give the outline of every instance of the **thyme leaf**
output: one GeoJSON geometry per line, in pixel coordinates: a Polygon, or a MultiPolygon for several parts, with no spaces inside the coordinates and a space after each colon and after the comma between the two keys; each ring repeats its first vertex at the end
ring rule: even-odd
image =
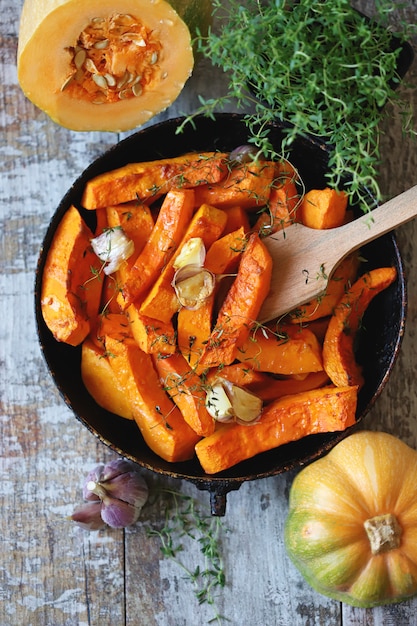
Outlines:
{"type": "MultiPolygon", "coordinates": [[[[198,113],[210,117],[233,99],[246,111],[245,118],[251,140],[265,156],[278,157],[269,140],[268,124],[277,120],[285,124],[282,152],[290,151],[292,142],[298,135],[312,135],[324,141],[330,148],[327,181],[332,188],[344,187],[348,194],[366,210],[370,208],[371,198],[381,199],[378,181],[380,122],[388,104],[396,103],[405,121],[403,131],[415,134],[408,124],[410,112],[396,89],[400,81],[397,68],[403,42],[412,31],[412,26],[401,23],[401,33],[394,38],[388,26],[394,3],[383,0],[375,0],[375,13],[370,20],[354,9],[348,0],[231,0],[226,4],[221,0],[213,0],[213,10],[220,27],[204,36],[199,34],[196,41],[199,51],[228,75],[228,93],[215,99],[200,98],[200,107],[183,122],[191,122],[198,113]]],[[[395,3],[396,10],[402,3],[395,3]]]]}
{"type": "Polygon", "coordinates": [[[213,617],[208,623],[223,624],[228,619],[218,613],[216,606],[217,592],[226,585],[226,574],[221,552],[221,542],[224,526],[220,518],[205,514],[200,509],[197,501],[193,498],[176,490],[161,487],[155,489],[154,495],[162,498],[165,509],[165,518],[162,524],[146,525],[146,532],[149,537],[159,537],[161,553],[164,557],[172,560],[181,568],[189,582],[193,585],[195,596],[199,604],[207,603],[213,610],[213,617]],[[181,556],[185,550],[185,544],[191,541],[197,545],[202,559],[193,569],[188,568],[181,556]]]}

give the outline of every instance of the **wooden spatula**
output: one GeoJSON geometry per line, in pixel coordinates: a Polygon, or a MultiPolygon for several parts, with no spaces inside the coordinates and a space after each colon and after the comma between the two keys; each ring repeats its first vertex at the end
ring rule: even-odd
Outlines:
{"type": "Polygon", "coordinates": [[[264,323],[292,310],[307,302],[323,293],[334,269],[343,258],[355,250],[412,219],[417,216],[417,185],[413,187],[353,221],[338,228],[323,230],[315,230],[299,224],[294,224],[278,232],[263,239],[273,259],[273,268],[270,292],[265,301],[258,317],[259,322],[264,323]]]}

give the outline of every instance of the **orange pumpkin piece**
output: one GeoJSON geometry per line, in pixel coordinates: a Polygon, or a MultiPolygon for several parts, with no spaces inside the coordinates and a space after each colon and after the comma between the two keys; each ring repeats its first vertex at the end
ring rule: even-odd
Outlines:
{"type": "MultiPolygon", "coordinates": [[[[131,264],[142,250],[147,242],[154,228],[154,220],[151,211],[147,205],[136,200],[125,204],[110,206],[106,208],[107,223],[109,228],[121,228],[128,239],[133,241],[136,256],[132,255],[128,260],[131,264]]],[[[95,213],[100,213],[100,210],[95,213]]]]}
{"type": "Polygon", "coordinates": [[[139,305],[133,304],[128,307],[127,312],[128,317],[131,323],[131,327],[134,339],[142,350],[149,354],[160,354],[164,355],[173,354],[176,350],[176,333],[172,321],[164,322],[142,315],[139,310],[139,305]]]}
{"type": "Polygon", "coordinates": [[[296,324],[308,322],[328,316],[332,314],[336,305],[355,281],[357,277],[359,266],[359,257],[357,252],[349,255],[339,263],[329,280],[325,293],[319,297],[312,300],[289,314],[292,323],[296,324]]]}
{"type": "Polygon", "coordinates": [[[126,279],[122,287],[123,298],[125,307],[133,303],[151,287],[176,250],[186,231],[192,215],[194,206],[194,190],[172,190],[166,195],[161,207],[154,227],[147,242],[130,268],[126,279]]]}
{"type": "Polygon", "coordinates": [[[72,206],[66,212],[57,228],[48,252],[43,273],[41,292],[41,306],[42,314],[46,324],[56,340],[75,346],[80,344],[86,338],[90,331],[92,321],[94,322],[99,308],[102,288],[102,281],[99,276],[101,265],[100,261],[91,248],[90,240],[94,237],[91,230],[87,227],[78,210],[72,206]]]}
{"type": "MultiPolygon", "coordinates": [[[[121,288],[127,280],[130,269],[145,246],[151,235],[154,228],[154,221],[150,208],[136,200],[122,205],[111,206],[106,209],[108,228],[121,228],[128,239],[133,242],[134,248],[134,252],[119,268],[116,272],[109,277],[113,281],[113,285],[109,285],[108,301],[112,309],[116,309],[116,305],[121,310],[125,309],[125,304],[121,288]],[[112,295],[114,300],[109,300],[112,295]]],[[[95,212],[100,213],[103,209],[95,212]]]]}
{"type": "Polygon", "coordinates": [[[162,387],[151,356],[143,352],[132,338],[120,341],[109,336],[106,339],[106,350],[110,364],[119,386],[123,389],[129,401],[133,416],[139,428],[146,443],[153,452],[168,462],[179,462],[191,459],[194,454],[194,447],[199,437],[188,425],[184,420],[179,410],[170,399],[162,387]]]}
{"type": "Polygon", "coordinates": [[[87,390],[94,399],[98,405],[108,411],[127,419],[133,420],[133,416],[130,404],[123,389],[119,385],[115,377],[104,349],[97,346],[92,339],[88,338],[82,343],[81,354],[81,373],[82,379],[87,390]]]}
{"type": "Polygon", "coordinates": [[[298,193],[294,182],[291,180],[284,180],[281,184],[271,189],[269,200],[266,209],[261,213],[254,226],[254,230],[259,232],[263,235],[270,235],[282,229],[291,224],[294,220],[297,206],[300,201],[300,197],[298,193]]]}
{"type": "Polygon", "coordinates": [[[99,315],[96,320],[96,322],[90,333],[90,337],[99,348],[105,348],[105,338],[109,335],[118,340],[121,341],[128,337],[132,337],[131,325],[127,316],[121,312],[116,313],[108,313],[105,315],[99,315]]]}
{"type": "Polygon", "coordinates": [[[180,309],[180,304],[175,292],[172,282],[175,272],[174,263],[184,244],[193,238],[201,238],[207,250],[219,237],[223,231],[227,220],[226,213],[212,206],[204,204],[195,213],[182,239],[180,244],[171,258],[165,265],[161,273],[153,285],[153,286],[141,304],[140,311],[143,315],[169,323],[172,317],[180,309]]]}
{"type": "Polygon", "coordinates": [[[226,212],[227,216],[227,221],[225,229],[224,234],[235,231],[242,227],[243,227],[245,233],[249,232],[251,228],[248,214],[246,210],[240,206],[235,206],[228,208],[226,212]]]}
{"type": "Polygon", "coordinates": [[[241,255],[245,248],[247,241],[245,234],[244,227],[240,228],[225,235],[212,243],[206,255],[204,267],[215,274],[221,274],[231,272],[237,269],[241,255]]]}
{"type": "Polygon", "coordinates": [[[159,374],[162,385],[181,412],[184,419],[197,434],[204,437],[214,433],[215,424],[214,420],[206,410],[205,402],[206,394],[201,380],[197,374],[192,370],[186,360],[179,352],[165,358],[154,357],[154,364],[159,374]]]}
{"type": "Polygon", "coordinates": [[[361,387],[364,382],[361,366],[356,362],[354,351],[354,342],[363,316],[369,304],[375,296],[392,284],[396,278],[396,267],[386,267],[374,269],[360,277],[342,299],[336,308],[329,322],[323,345],[323,366],[329,377],[336,386],[355,385],[361,387]]]}
{"type": "Polygon", "coordinates": [[[259,420],[252,425],[226,424],[212,434],[197,443],[195,449],[201,465],[207,474],[216,474],[258,454],[312,434],[341,431],[354,424],[357,402],[357,387],[325,387],[281,398],[264,408],[259,420]]]}
{"type": "Polygon", "coordinates": [[[87,182],[82,198],[82,206],[87,209],[98,209],[139,199],[143,202],[152,202],[163,195],[174,189],[186,189],[217,182],[224,178],[227,172],[225,161],[226,154],[221,153],[210,152],[206,153],[191,153],[178,157],[139,163],[131,163],[120,168],[99,175],[87,182]]]}
{"type": "Polygon", "coordinates": [[[177,341],[180,352],[189,364],[191,368],[195,369],[211,334],[215,293],[213,292],[211,296],[205,300],[199,308],[195,310],[190,310],[185,308],[181,308],[178,313],[177,322],[177,341]]]}
{"type": "Polygon", "coordinates": [[[246,342],[250,332],[250,328],[257,317],[266,296],[269,292],[272,268],[272,260],[265,246],[257,233],[253,233],[249,238],[239,265],[237,276],[228,293],[221,307],[213,330],[199,362],[199,371],[205,368],[216,367],[220,365],[228,365],[234,361],[239,348],[246,342]]]}
{"type": "Polygon", "coordinates": [[[247,366],[260,371],[284,375],[305,374],[323,370],[322,349],[314,333],[307,328],[297,327],[290,325],[281,325],[274,331],[268,328],[256,329],[239,348],[236,355],[237,359],[247,366]]]}
{"type": "Polygon", "coordinates": [[[301,221],[305,226],[316,229],[327,229],[341,226],[345,221],[348,198],[345,192],[329,188],[323,189],[312,189],[305,194],[301,202],[298,212],[301,221]]]}
{"type": "Polygon", "coordinates": [[[218,182],[213,184],[202,185],[195,189],[196,194],[195,198],[197,207],[204,203],[213,205],[221,209],[229,209],[237,205],[244,209],[253,209],[265,205],[268,201],[270,194],[274,177],[275,168],[274,163],[268,162],[255,162],[240,164],[230,169],[225,177],[218,182]]]}
{"type": "Polygon", "coordinates": [[[100,305],[99,310],[102,314],[117,314],[122,312],[122,309],[119,304],[118,299],[120,291],[120,286],[116,277],[119,271],[118,269],[114,274],[108,275],[103,275],[103,281],[100,305]]]}

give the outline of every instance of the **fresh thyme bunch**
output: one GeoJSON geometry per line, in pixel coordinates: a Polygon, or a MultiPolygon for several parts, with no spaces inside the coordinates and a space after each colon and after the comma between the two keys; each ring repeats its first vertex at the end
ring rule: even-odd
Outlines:
{"type": "Polygon", "coordinates": [[[251,111],[245,118],[252,141],[262,153],[277,156],[268,140],[267,124],[276,120],[288,124],[282,149],[287,155],[295,136],[309,134],[320,138],[330,147],[328,185],[339,189],[343,184],[348,194],[369,204],[369,194],[379,201],[381,195],[378,184],[380,121],[388,103],[396,103],[402,111],[405,129],[410,116],[396,89],[400,80],[397,70],[399,57],[405,37],[405,31],[394,39],[387,25],[390,12],[399,6],[385,0],[375,1],[375,15],[371,21],[353,8],[348,0],[247,0],[243,2],[235,0],[213,0],[213,9],[219,23],[218,32],[210,31],[207,37],[199,36],[197,41],[200,52],[228,74],[228,94],[215,99],[200,99],[201,105],[196,113],[211,116],[234,98],[238,106],[251,111]]]}

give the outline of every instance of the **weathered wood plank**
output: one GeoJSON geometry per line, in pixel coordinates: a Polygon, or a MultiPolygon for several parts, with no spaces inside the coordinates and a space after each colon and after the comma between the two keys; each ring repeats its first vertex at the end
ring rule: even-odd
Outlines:
{"type": "MultiPolygon", "coordinates": [[[[193,587],[176,563],[162,557],[158,537],[147,537],[146,527],[161,524],[165,513],[160,501],[146,508],[138,524],[124,531],[84,532],[66,519],[81,499],[81,481],[91,467],[115,456],[79,424],[66,407],[50,379],[38,346],[33,310],[33,285],[37,257],[47,224],[65,191],[92,160],[119,139],[111,133],[75,133],[57,127],[24,98],[16,82],[15,62],[18,21],[22,0],[11,4],[0,0],[1,21],[0,108],[0,130],[5,141],[0,142],[0,320],[0,536],[3,548],[0,564],[0,624],[71,626],[85,623],[94,626],[195,626],[213,618],[213,609],[206,604],[198,605],[193,587]]],[[[264,625],[323,626],[413,626],[417,600],[390,607],[367,610],[352,609],[318,595],[305,583],[286,556],[282,540],[292,473],[246,484],[230,495],[222,533],[222,546],[227,582],[216,601],[216,609],[230,620],[230,626],[264,625]]],[[[409,286],[409,314],[402,350],[390,382],[363,426],[395,433],[417,448],[416,405],[413,376],[417,357],[414,331],[417,313],[417,226],[414,222],[400,229],[398,237],[405,261],[409,286]]],[[[416,144],[401,137],[399,116],[393,113],[386,123],[382,149],[381,187],[390,196],[414,184],[417,158],[416,144]]],[[[199,66],[177,103],[151,123],[194,110],[199,92],[207,97],[224,89],[224,77],[204,63],[199,66]]],[[[208,510],[208,495],[187,483],[164,480],[165,484],[193,496],[208,510]]],[[[202,556],[195,541],[184,540],[183,563],[192,571],[202,556]]],[[[153,485],[155,477],[144,470],[145,478],[153,485]]],[[[416,64],[408,78],[417,81],[416,64]]]]}

